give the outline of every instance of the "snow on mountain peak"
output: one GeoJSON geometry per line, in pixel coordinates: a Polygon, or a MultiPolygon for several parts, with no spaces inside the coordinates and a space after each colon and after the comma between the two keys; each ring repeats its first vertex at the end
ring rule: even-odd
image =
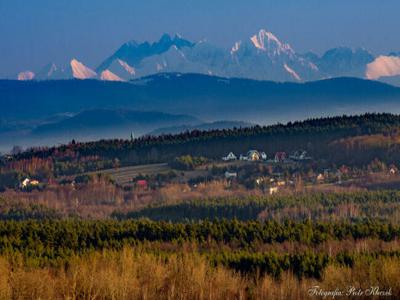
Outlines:
{"type": "Polygon", "coordinates": [[[110,71],[110,70],[107,69],[103,71],[102,72],[100,75],[100,79],[106,81],[126,81],[124,80],[115,74],[110,71]]]}
{"type": "Polygon", "coordinates": [[[97,73],[92,70],[86,66],[82,63],[75,59],[72,59],[70,63],[72,69],[73,77],[79,79],[88,79],[93,78],[97,76],[97,73]]]}
{"type": "Polygon", "coordinates": [[[51,68],[49,69],[48,76],[50,76],[59,69],[57,67],[53,62],[51,65],[51,68]]]}
{"type": "MultiPolygon", "coordinates": [[[[400,75],[400,53],[393,53],[376,57],[364,49],[360,48],[353,49],[346,47],[341,47],[328,50],[322,56],[312,53],[300,54],[295,52],[288,43],[281,41],[275,34],[263,29],[249,38],[239,40],[230,48],[221,48],[204,40],[194,43],[184,39],[178,34],[172,35],[164,34],[159,41],[138,43],[133,41],[124,44],[113,54],[102,62],[95,71],[73,58],[67,66],[51,63],[36,72],[26,71],[18,73],[18,80],[61,80],[74,78],[83,79],[91,78],[96,79],[119,81],[128,81],[135,78],[151,75],[161,72],[174,72],[212,74],[223,77],[240,77],[261,80],[286,81],[306,81],[332,77],[349,76],[387,81],[388,77],[396,77],[400,75]]],[[[13,78],[17,77],[14,73],[13,78]]]]}
{"type": "Polygon", "coordinates": [[[135,68],[134,68],[124,61],[120,59],[117,59],[118,62],[121,66],[122,67],[131,75],[135,76],[136,74],[135,68]]]}
{"type": "Polygon", "coordinates": [[[261,36],[265,36],[269,39],[267,40],[271,40],[275,42],[280,45],[282,44],[279,40],[273,33],[269,32],[264,29],[262,29],[261,31],[260,29],[259,35],[261,36]]]}
{"type": "Polygon", "coordinates": [[[29,80],[33,80],[35,76],[35,73],[31,71],[23,71],[18,74],[18,80],[24,81],[29,80]]]}
{"type": "Polygon", "coordinates": [[[275,55],[279,55],[282,53],[286,53],[290,55],[292,55],[295,53],[289,44],[283,43],[272,33],[263,29],[259,31],[259,33],[251,37],[251,40],[253,44],[256,48],[261,50],[266,51],[270,54],[275,55]]]}
{"type": "Polygon", "coordinates": [[[285,69],[295,80],[300,81],[301,81],[301,77],[291,68],[285,63],[284,66],[285,69]]]}
{"type": "Polygon", "coordinates": [[[231,49],[231,53],[232,55],[239,50],[241,45],[241,41],[238,42],[237,41],[231,49]]]}
{"type": "Polygon", "coordinates": [[[380,77],[395,76],[400,75],[400,57],[390,56],[379,56],[372,62],[367,65],[366,74],[366,78],[371,79],[379,79],[380,77]]]}

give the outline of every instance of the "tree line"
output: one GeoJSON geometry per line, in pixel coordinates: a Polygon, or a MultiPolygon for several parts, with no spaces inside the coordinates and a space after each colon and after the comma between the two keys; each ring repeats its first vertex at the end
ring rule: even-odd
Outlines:
{"type": "Polygon", "coordinates": [[[7,257],[16,263],[22,258],[31,265],[40,266],[64,264],[68,266],[75,256],[89,255],[95,251],[119,251],[128,247],[133,247],[144,253],[148,253],[168,259],[171,253],[167,248],[160,248],[160,244],[191,245],[193,253],[202,253],[213,266],[221,265],[248,275],[267,274],[277,278],[284,272],[291,271],[300,278],[305,277],[320,278],[327,266],[331,264],[345,266],[351,268],[358,262],[366,263],[383,258],[400,258],[400,250],[396,249],[367,251],[362,252],[342,251],[332,255],[325,251],[315,251],[314,246],[328,241],[357,240],[371,239],[386,242],[394,241],[400,237],[400,226],[371,220],[357,223],[341,222],[294,222],[288,221],[283,223],[250,221],[244,222],[236,220],[208,221],[189,223],[178,223],[156,222],[145,220],[116,222],[118,221],[83,221],[77,220],[49,221],[0,221],[0,255],[7,257]],[[275,250],[269,251],[261,251],[253,249],[253,244],[280,244],[287,242],[299,242],[303,247],[302,251],[279,253],[275,250]],[[199,245],[194,250],[192,245],[199,245]]]}
{"type": "Polygon", "coordinates": [[[293,219],[297,220],[308,219],[316,220],[336,218],[336,219],[357,220],[368,218],[374,218],[398,222],[398,214],[400,210],[400,192],[396,190],[379,190],[377,191],[365,191],[334,193],[315,193],[275,196],[250,196],[246,198],[231,198],[199,199],[169,204],[151,205],[140,210],[127,212],[115,211],[112,216],[118,219],[129,219],[148,218],[153,220],[178,222],[196,220],[230,219],[247,220],[254,220],[259,218],[268,220],[279,219],[293,219]]]}
{"type": "Polygon", "coordinates": [[[247,128],[239,128],[203,131],[195,130],[173,135],[145,136],[132,140],[102,140],[94,142],[71,142],[70,144],[54,147],[33,148],[15,155],[13,159],[17,161],[36,158],[46,160],[50,157],[58,163],[57,168],[60,174],[69,173],[71,169],[99,168],[107,166],[118,158],[118,164],[125,165],[140,164],[171,161],[178,157],[188,155],[211,158],[219,158],[231,151],[238,153],[245,153],[250,149],[261,149],[271,156],[278,151],[290,152],[301,149],[306,150],[314,156],[331,160],[339,163],[360,156],[358,163],[369,162],[377,156],[391,162],[397,160],[396,151],[386,152],[367,151],[363,149],[356,155],[351,156],[345,151],[332,151],[330,143],[335,140],[347,137],[380,133],[389,135],[395,133],[400,125],[400,116],[391,114],[365,114],[357,116],[344,116],[314,119],[298,122],[290,122],[284,125],[280,124],[269,126],[255,126],[247,128]],[[79,158],[96,157],[98,161],[105,161],[104,163],[96,162],[85,162],[79,158]],[[67,165],[69,161],[78,166],[67,165]]]}
{"type": "Polygon", "coordinates": [[[172,242],[187,241],[199,243],[213,242],[238,245],[239,248],[248,248],[255,243],[282,243],[288,241],[295,241],[310,245],[315,245],[329,240],[358,239],[373,238],[385,241],[392,241],[400,237],[400,225],[369,220],[355,223],[345,222],[313,222],[309,221],[297,222],[288,221],[281,223],[274,221],[261,222],[257,221],[249,221],[245,222],[234,220],[207,221],[187,223],[156,222],[147,220],[127,221],[108,221],[53,220],[37,221],[32,220],[28,221],[0,221],[0,253],[15,251],[25,253],[33,253],[37,255],[54,257],[68,251],[81,252],[92,249],[119,249],[126,245],[130,245],[145,242],[172,242]]]}

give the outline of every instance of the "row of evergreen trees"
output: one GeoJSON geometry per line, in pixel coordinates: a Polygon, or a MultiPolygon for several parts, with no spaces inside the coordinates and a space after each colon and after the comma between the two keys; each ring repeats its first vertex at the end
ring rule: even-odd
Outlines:
{"type": "MultiPolygon", "coordinates": [[[[330,151],[329,142],[344,137],[368,134],[381,133],[390,134],[400,126],[400,116],[389,114],[366,114],[358,116],[345,116],[315,119],[311,119],[300,122],[290,122],[285,125],[280,124],[271,126],[255,126],[247,128],[238,128],[223,130],[200,131],[196,130],[175,135],[146,136],[133,140],[105,140],[81,143],[76,142],[61,146],[48,148],[35,148],[15,155],[15,160],[28,159],[34,157],[43,159],[51,157],[60,162],[70,160],[77,157],[97,156],[105,160],[119,159],[122,164],[139,164],[172,160],[177,157],[189,154],[193,156],[212,158],[218,158],[230,151],[237,153],[244,153],[251,149],[261,149],[271,155],[277,151],[284,151],[289,152],[301,149],[307,150],[315,157],[331,158],[340,161],[346,158],[345,154],[330,151]]],[[[365,156],[370,162],[374,157],[365,156]]]]}
{"type": "Polygon", "coordinates": [[[299,222],[288,221],[281,223],[273,221],[265,222],[251,221],[243,222],[236,220],[206,221],[190,223],[179,223],[155,222],[147,220],[129,221],[88,221],[66,220],[64,221],[0,221],[0,252],[8,251],[33,252],[39,255],[60,255],[65,251],[72,251],[79,252],[92,249],[114,248],[118,249],[128,244],[134,244],[146,241],[157,242],[174,242],[187,241],[199,243],[214,241],[218,243],[233,244],[241,248],[247,248],[256,243],[282,243],[288,241],[295,241],[310,245],[316,245],[326,241],[334,240],[376,238],[387,242],[400,238],[400,225],[374,221],[366,221],[353,223],[345,222],[313,222],[309,221],[299,222]]]}
{"type": "Polygon", "coordinates": [[[356,252],[340,249],[333,254],[326,251],[315,251],[322,242],[333,241],[371,240],[392,241],[400,238],[400,226],[374,221],[353,223],[341,222],[271,222],[261,223],[256,221],[242,222],[236,220],[230,221],[201,222],[180,224],[144,220],[119,222],[113,221],[89,221],[68,220],[64,221],[0,221],[0,255],[17,264],[23,260],[27,266],[46,266],[64,265],[66,269],[76,256],[85,255],[98,250],[119,250],[129,247],[135,247],[139,251],[159,256],[164,259],[168,259],[171,249],[173,253],[182,247],[206,256],[209,262],[214,265],[222,265],[248,275],[268,274],[278,278],[284,271],[291,271],[300,278],[305,277],[320,278],[326,267],[330,264],[353,267],[356,262],[367,264],[382,258],[400,258],[400,251],[396,249],[384,248],[361,252],[356,252]],[[300,246],[299,251],[279,253],[276,246],[285,242],[292,242],[300,246]],[[268,251],[260,251],[258,247],[267,244],[273,248],[268,251]]]}
{"type": "Polygon", "coordinates": [[[268,219],[276,219],[279,214],[282,220],[286,218],[297,219],[311,219],[318,220],[334,217],[352,220],[367,218],[378,218],[393,221],[400,211],[400,192],[396,190],[381,190],[377,191],[365,191],[334,193],[313,193],[262,197],[250,196],[246,198],[231,198],[201,199],[161,205],[152,205],[137,211],[127,212],[114,212],[113,217],[121,220],[126,219],[149,218],[153,220],[159,220],[178,222],[194,220],[232,219],[247,220],[254,220],[261,217],[268,219]]]}

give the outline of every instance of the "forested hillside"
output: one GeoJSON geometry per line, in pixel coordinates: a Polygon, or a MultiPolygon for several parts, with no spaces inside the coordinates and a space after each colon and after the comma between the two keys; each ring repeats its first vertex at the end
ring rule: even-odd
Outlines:
{"type": "Polygon", "coordinates": [[[128,140],[105,140],[87,143],[73,142],[58,147],[34,149],[3,157],[0,174],[3,190],[0,205],[0,269],[5,275],[0,278],[0,296],[19,295],[50,299],[72,294],[83,298],[100,294],[128,299],[151,297],[166,291],[184,293],[193,298],[201,292],[218,299],[237,299],[240,294],[246,299],[306,299],[308,288],[316,285],[329,289],[351,285],[366,289],[372,284],[378,286],[392,299],[397,299],[400,294],[398,279],[400,275],[400,202],[398,166],[400,159],[399,116],[391,114],[366,114],[358,116],[346,116],[316,119],[264,127],[238,128],[229,130],[193,131],[175,135],[149,136],[128,140]],[[306,150],[312,158],[302,161],[275,162],[266,160],[225,162],[220,158],[229,152],[244,153],[251,149],[265,150],[270,158],[278,151],[306,150]],[[132,167],[142,170],[155,167],[156,173],[129,175],[133,168],[120,166],[140,165],[152,162],[169,162],[157,165],[132,167]],[[117,171],[129,177],[127,186],[119,185],[110,175],[117,171]],[[21,186],[27,176],[41,181],[33,186],[21,186]],[[173,181],[193,171],[196,176],[184,182],[173,181]],[[226,170],[237,173],[234,179],[226,179],[226,170]],[[282,190],[278,194],[270,193],[271,187],[282,190]],[[111,169],[100,174],[100,169],[111,169]]]}
{"type": "Polygon", "coordinates": [[[98,156],[104,161],[118,159],[121,165],[130,165],[170,161],[176,157],[184,155],[201,156],[212,158],[219,158],[231,151],[238,153],[245,153],[250,149],[261,149],[271,156],[278,151],[284,151],[288,153],[301,149],[306,150],[315,158],[328,160],[333,163],[358,164],[369,162],[375,158],[390,162],[398,161],[400,157],[399,145],[396,138],[400,124],[400,116],[389,114],[365,114],[358,116],[345,116],[315,119],[263,127],[257,126],[246,128],[238,128],[227,130],[193,131],[175,135],[147,136],[132,140],[105,140],[84,143],[74,142],[59,147],[32,149],[16,155],[13,159],[18,160],[37,158],[43,159],[50,158],[57,162],[70,161],[82,157],[98,156]],[[381,135],[387,142],[374,144],[367,146],[361,143],[353,143],[349,139],[347,143],[342,139],[369,135],[381,135]]]}

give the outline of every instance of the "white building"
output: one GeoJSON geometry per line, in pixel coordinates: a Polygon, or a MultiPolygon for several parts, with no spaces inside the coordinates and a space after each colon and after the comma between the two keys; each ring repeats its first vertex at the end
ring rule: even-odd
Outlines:
{"type": "Polygon", "coordinates": [[[21,183],[20,186],[23,188],[25,188],[29,186],[35,186],[39,185],[39,181],[37,180],[30,180],[29,178],[25,178],[21,183]]]}
{"type": "Polygon", "coordinates": [[[237,177],[237,173],[235,172],[230,172],[226,171],[225,174],[225,178],[228,179],[236,178],[237,177]]]}
{"type": "Polygon", "coordinates": [[[284,152],[276,152],[274,159],[274,160],[276,163],[283,162],[286,160],[286,153],[284,152]]]}
{"type": "Polygon", "coordinates": [[[237,159],[236,155],[232,152],[230,152],[227,156],[223,157],[222,156],[222,160],[227,161],[237,160],[237,159]]]}
{"type": "Polygon", "coordinates": [[[247,156],[240,154],[240,156],[239,160],[244,161],[245,161],[249,160],[247,156]]]}
{"type": "Polygon", "coordinates": [[[26,178],[22,181],[21,186],[21,187],[25,188],[26,187],[30,184],[30,179],[28,178],[26,178]]]}
{"type": "Polygon", "coordinates": [[[248,150],[247,156],[248,160],[255,161],[260,160],[260,153],[256,150],[250,150],[249,152],[248,150]]]}
{"type": "Polygon", "coordinates": [[[269,190],[269,194],[272,195],[277,193],[278,191],[278,187],[274,186],[276,187],[270,187],[269,190]]]}
{"type": "Polygon", "coordinates": [[[299,161],[306,160],[310,160],[311,158],[312,157],[308,156],[306,151],[295,151],[295,153],[289,157],[290,159],[295,160],[301,160],[299,161]]]}

